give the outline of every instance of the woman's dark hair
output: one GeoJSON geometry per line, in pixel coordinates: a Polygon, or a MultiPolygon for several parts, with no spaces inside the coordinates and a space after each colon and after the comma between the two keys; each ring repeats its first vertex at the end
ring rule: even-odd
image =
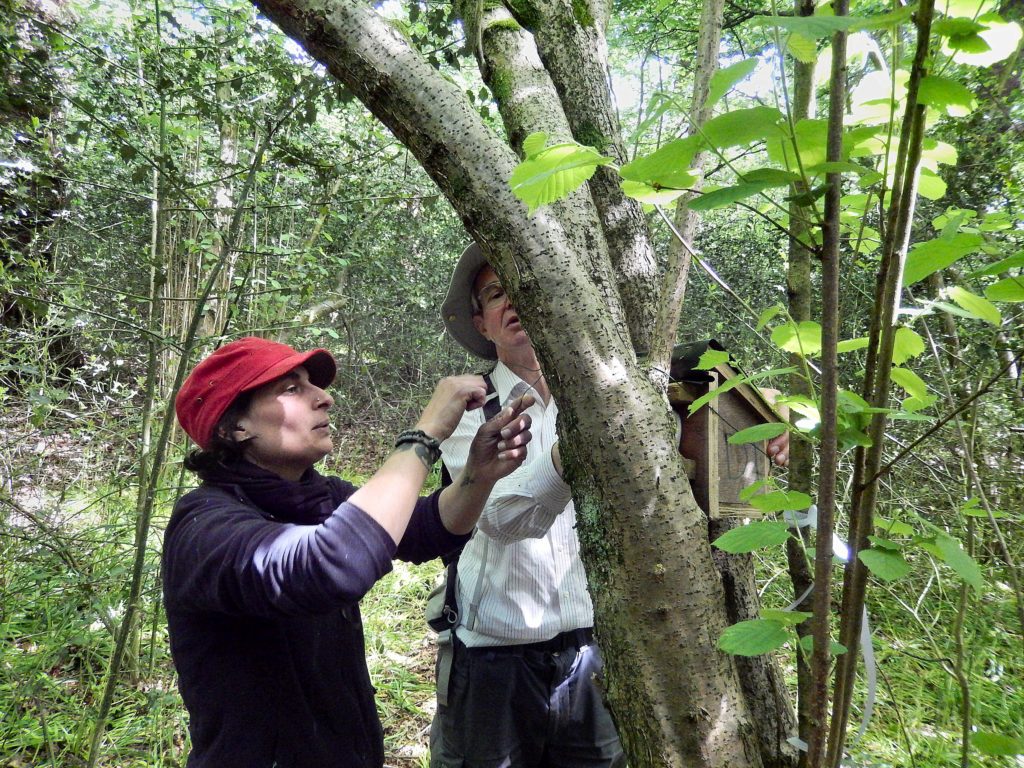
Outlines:
{"type": "Polygon", "coordinates": [[[216,467],[229,465],[243,458],[245,441],[239,442],[234,437],[238,422],[248,410],[252,399],[252,391],[246,391],[238,395],[217,422],[209,446],[205,449],[198,448],[190,451],[184,460],[185,468],[198,474],[216,467]]]}

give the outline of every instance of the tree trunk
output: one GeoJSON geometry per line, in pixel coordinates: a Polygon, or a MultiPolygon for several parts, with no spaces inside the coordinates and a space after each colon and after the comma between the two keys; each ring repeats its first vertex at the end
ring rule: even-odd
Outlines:
{"type": "MultiPolygon", "coordinates": [[[[717,650],[717,639],[728,624],[724,592],[712,559],[704,514],[695,504],[676,445],[675,424],[661,390],[652,385],[638,362],[624,301],[645,278],[612,267],[612,252],[603,227],[580,231],[577,223],[602,219],[592,188],[528,217],[525,206],[513,196],[507,182],[516,161],[514,152],[484,125],[459,89],[433,70],[387,22],[357,0],[291,2],[256,0],[260,8],[344,84],[410,149],[441,189],[497,269],[530,334],[559,407],[564,460],[576,503],[579,533],[595,608],[597,633],[607,661],[607,694],[632,766],[762,766],[755,724],[749,714],[733,658],[717,650]]],[[[583,75],[579,82],[606,88],[606,79],[583,75]]]]}

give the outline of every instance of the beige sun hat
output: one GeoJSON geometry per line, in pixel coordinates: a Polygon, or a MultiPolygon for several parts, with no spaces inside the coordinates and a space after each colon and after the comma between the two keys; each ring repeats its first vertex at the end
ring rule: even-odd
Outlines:
{"type": "Polygon", "coordinates": [[[479,333],[473,322],[472,290],[475,279],[480,270],[488,263],[481,250],[475,243],[471,243],[462,253],[454,270],[447,294],[441,308],[441,315],[447,332],[463,347],[473,355],[488,360],[497,360],[496,346],[479,333]]]}

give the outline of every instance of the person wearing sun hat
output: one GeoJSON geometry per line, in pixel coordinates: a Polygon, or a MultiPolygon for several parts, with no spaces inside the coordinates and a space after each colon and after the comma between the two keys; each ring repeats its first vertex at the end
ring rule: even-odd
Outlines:
{"type": "MultiPolygon", "coordinates": [[[[529,392],[535,401],[526,411],[532,418],[533,443],[521,467],[495,484],[473,535],[458,560],[457,601],[459,612],[448,673],[438,675],[438,705],[430,732],[432,768],[536,768],[540,766],[622,766],[625,760],[612,718],[600,693],[601,656],[593,640],[593,612],[575,530],[575,511],[569,487],[562,478],[556,426],[557,410],[532,345],[496,274],[476,244],[468,246],[457,262],[440,312],[448,334],[471,354],[495,365],[489,376],[501,402],[529,392]]],[[[483,421],[477,412],[466,412],[442,447],[443,463],[453,477],[466,466],[473,435],[483,421]]],[[[439,657],[439,670],[448,662],[443,652],[439,657]]]]}
{"type": "Polygon", "coordinates": [[[390,569],[393,557],[419,562],[442,555],[466,540],[493,485],[523,462],[530,439],[529,397],[518,399],[477,430],[463,473],[453,485],[420,499],[419,492],[440,448],[466,410],[479,407],[485,395],[484,381],[476,375],[442,379],[414,428],[398,435],[395,450],[361,488],[317,472],[314,465],[332,450],[329,386],[337,373],[334,358],[323,348],[303,352],[263,338],[245,337],[225,345],[196,365],[174,400],[179,423],[198,447],[187,456],[185,465],[199,475],[200,485],[177,501],[163,539],[162,577],[171,650],[190,723],[189,768],[380,768],[384,765],[383,738],[365,658],[358,600],[390,569]]]}
{"type": "MultiPolygon", "coordinates": [[[[495,272],[476,243],[468,245],[457,262],[440,312],[447,332],[469,353],[495,365],[489,376],[501,402],[529,392],[536,402],[525,411],[532,417],[532,441],[529,454],[519,468],[495,484],[477,525],[477,532],[462,551],[457,564],[456,602],[460,609],[449,670],[438,676],[438,703],[430,733],[432,768],[524,768],[625,765],[625,756],[600,689],[602,661],[592,633],[593,612],[575,529],[575,511],[568,485],[563,481],[556,425],[558,412],[531,341],[495,272]]],[[[472,437],[481,422],[478,412],[467,411],[442,447],[444,465],[453,476],[466,466],[472,437]]],[[[788,434],[773,440],[768,450],[778,465],[788,462],[788,434]]],[[[446,662],[445,650],[439,654],[439,671],[446,662]]]]}

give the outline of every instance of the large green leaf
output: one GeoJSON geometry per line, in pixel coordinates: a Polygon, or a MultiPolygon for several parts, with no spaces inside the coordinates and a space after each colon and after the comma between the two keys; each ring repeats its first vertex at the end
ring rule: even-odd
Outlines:
{"type": "Polygon", "coordinates": [[[950,56],[956,63],[979,67],[988,67],[1009,57],[1017,48],[1022,38],[1022,27],[1016,22],[1006,22],[996,13],[985,13],[977,18],[977,22],[984,25],[985,29],[976,33],[976,38],[984,45],[978,45],[971,35],[943,40],[942,49],[945,54],[950,56]]]}
{"type": "Polygon", "coordinates": [[[919,356],[925,351],[925,344],[923,339],[913,330],[905,326],[901,326],[895,333],[893,355],[893,363],[896,365],[901,365],[911,358],[919,356]]]}
{"type": "Polygon", "coordinates": [[[894,367],[891,371],[891,376],[892,380],[906,391],[912,397],[926,398],[928,396],[927,387],[924,381],[914,372],[906,368],[894,367]]]}
{"type": "Polygon", "coordinates": [[[753,142],[780,135],[779,123],[784,117],[776,108],[759,106],[731,111],[713,118],[702,127],[701,135],[713,147],[723,149],[735,146],[744,146],[753,142]]]}
{"type": "Polygon", "coordinates": [[[866,21],[864,18],[848,16],[816,15],[803,17],[787,16],[756,16],[748,22],[752,26],[774,26],[810,39],[819,39],[832,36],[836,31],[847,31],[866,21]]]}
{"type": "Polygon", "coordinates": [[[1020,302],[1024,301],[1024,276],[1019,277],[1012,277],[1001,280],[986,288],[985,293],[986,297],[991,301],[1012,302],[1020,302]]]}
{"type": "Polygon", "coordinates": [[[812,64],[816,62],[818,58],[818,53],[816,41],[798,33],[794,32],[789,34],[785,43],[785,51],[804,64],[812,64]]]}
{"type": "Polygon", "coordinates": [[[801,167],[811,167],[826,161],[827,141],[827,120],[805,119],[796,123],[793,140],[789,136],[769,137],[766,145],[769,157],[772,162],[794,172],[799,172],[801,167]],[[799,154],[799,163],[794,152],[794,140],[799,154]]]}
{"type": "Polygon", "coordinates": [[[865,348],[869,345],[869,337],[860,337],[855,339],[845,340],[837,343],[837,354],[842,354],[865,348]]]}
{"type": "Polygon", "coordinates": [[[911,285],[939,270],[949,266],[964,256],[976,251],[985,243],[983,235],[975,233],[957,233],[947,238],[941,237],[918,243],[912,247],[907,258],[903,279],[903,286],[911,285]]]}
{"type": "Polygon", "coordinates": [[[810,612],[791,610],[769,609],[762,609],[760,613],[760,617],[766,620],[775,621],[785,626],[795,626],[802,623],[814,615],[810,612]]]}
{"type": "Polygon", "coordinates": [[[686,193],[685,189],[664,188],[654,187],[642,182],[626,180],[622,180],[621,185],[622,190],[625,195],[642,203],[666,206],[672,204],[678,198],[686,193]]]}
{"type": "Polygon", "coordinates": [[[764,190],[769,185],[762,183],[744,183],[738,185],[722,188],[705,193],[689,202],[689,206],[692,210],[704,211],[727,206],[739,201],[757,194],[764,190]]]}
{"type": "Polygon", "coordinates": [[[776,546],[786,541],[789,536],[789,526],[786,522],[776,521],[753,521],[746,525],[742,525],[732,529],[716,539],[713,543],[716,548],[733,554],[750,552],[760,549],[776,546]]]}
{"type": "Polygon", "coordinates": [[[670,142],[649,155],[637,159],[623,166],[620,170],[620,175],[623,179],[640,182],[656,188],[687,189],[693,185],[694,177],[689,170],[694,156],[702,144],[700,136],[692,136],[670,142]]]}
{"type": "Polygon", "coordinates": [[[761,183],[768,187],[772,187],[785,186],[800,180],[800,175],[778,168],[764,167],[741,173],[741,180],[745,183],[761,183]]]}
{"type": "Polygon", "coordinates": [[[788,425],[782,422],[768,422],[770,423],[758,424],[738,431],[730,436],[726,441],[730,444],[743,444],[756,442],[773,439],[787,431],[788,425]]]}
{"type": "Polygon", "coordinates": [[[708,348],[700,357],[697,363],[694,367],[698,370],[710,370],[717,366],[730,361],[730,352],[723,350],[719,350],[708,348]]]}
{"type": "Polygon", "coordinates": [[[513,172],[509,182],[514,194],[527,205],[531,213],[541,206],[563,198],[578,188],[592,176],[598,166],[612,162],[611,158],[603,156],[593,148],[573,143],[563,143],[544,149],[520,163],[513,172]]]}
{"type": "Polygon", "coordinates": [[[989,301],[958,286],[953,286],[946,290],[948,296],[958,305],[974,317],[999,327],[1002,319],[1000,311],[989,301]]]}
{"type": "Polygon", "coordinates": [[[919,101],[951,116],[962,117],[971,113],[977,106],[977,101],[972,92],[965,86],[955,80],[935,75],[930,75],[923,77],[919,85],[919,101]]]}
{"type": "Polygon", "coordinates": [[[930,200],[938,200],[945,196],[947,188],[946,182],[936,173],[931,169],[922,165],[919,170],[918,187],[917,191],[920,196],[930,200]]]}
{"type": "Polygon", "coordinates": [[[771,336],[772,341],[783,350],[808,357],[816,356],[821,350],[821,325],[812,321],[802,321],[796,326],[792,322],[781,325],[773,329],[771,336]]]}
{"type": "Polygon", "coordinates": [[[959,575],[962,580],[980,592],[984,586],[984,578],[977,563],[962,547],[959,541],[948,535],[941,534],[935,539],[935,544],[944,562],[948,565],[959,575]]]}
{"type": "Polygon", "coordinates": [[[858,558],[868,569],[874,575],[886,581],[894,581],[906,576],[912,568],[899,553],[886,549],[873,549],[862,550],[858,554],[858,558]]]}
{"type": "Polygon", "coordinates": [[[737,623],[726,630],[719,639],[717,645],[724,652],[741,656],[755,656],[770,652],[782,646],[789,638],[789,633],[783,624],[776,621],[756,619],[737,623]]]}
{"type": "Polygon", "coordinates": [[[757,66],[759,59],[752,57],[717,70],[711,78],[707,100],[707,107],[709,111],[728,91],[751,74],[757,66]]]}
{"type": "Polygon", "coordinates": [[[796,511],[806,509],[811,505],[812,499],[808,494],[797,491],[785,491],[777,490],[764,494],[752,496],[748,501],[751,506],[765,513],[772,513],[782,511],[796,511]]]}

